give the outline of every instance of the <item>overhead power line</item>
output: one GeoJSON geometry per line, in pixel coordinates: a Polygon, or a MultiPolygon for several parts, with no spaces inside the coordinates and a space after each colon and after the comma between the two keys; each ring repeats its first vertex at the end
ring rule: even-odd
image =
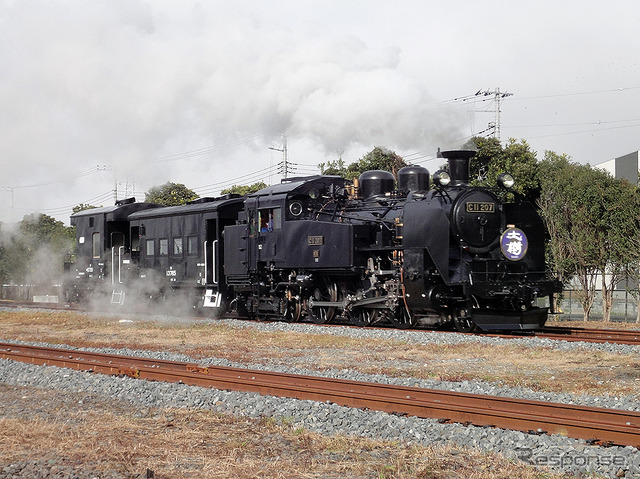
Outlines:
{"type": "Polygon", "coordinates": [[[536,99],[554,98],[561,97],[574,96],[587,95],[607,93],[617,93],[640,89],[640,86],[636,86],[634,87],[630,87],[611,89],[568,93],[554,94],[535,96],[523,97],[519,97],[515,99],[516,101],[536,99]]]}

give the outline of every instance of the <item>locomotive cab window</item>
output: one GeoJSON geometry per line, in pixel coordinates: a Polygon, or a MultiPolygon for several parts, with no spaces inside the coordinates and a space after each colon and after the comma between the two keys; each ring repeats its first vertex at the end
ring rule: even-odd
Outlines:
{"type": "Polygon", "coordinates": [[[148,256],[154,256],[155,254],[155,242],[152,238],[151,240],[146,240],[145,247],[147,257],[148,256]]]}
{"type": "Polygon", "coordinates": [[[138,227],[132,227],[131,230],[131,251],[134,252],[139,252],[140,250],[140,228],[138,227]]]}
{"type": "Polygon", "coordinates": [[[281,229],[281,208],[270,208],[259,210],[259,216],[260,232],[268,232],[281,229]]]}

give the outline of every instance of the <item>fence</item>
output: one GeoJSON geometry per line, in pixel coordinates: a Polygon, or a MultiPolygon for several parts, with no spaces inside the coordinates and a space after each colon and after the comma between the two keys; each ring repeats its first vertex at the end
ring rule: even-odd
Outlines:
{"type": "MultiPolygon", "coordinates": [[[[630,322],[635,322],[638,314],[638,302],[628,290],[614,290],[611,317],[611,321],[630,322]]],[[[561,320],[583,320],[583,312],[579,294],[574,290],[565,290],[563,293],[563,299],[561,303],[561,309],[562,313],[558,319],[561,320]]],[[[590,320],[601,320],[603,316],[602,311],[602,296],[601,291],[596,291],[593,305],[590,316],[590,320]]]]}
{"type": "Polygon", "coordinates": [[[61,297],[61,287],[57,286],[45,287],[33,285],[8,285],[4,284],[0,286],[0,299],[3,300],[24,301],[45,302],[55,302],[56,297],[61,297]]]}

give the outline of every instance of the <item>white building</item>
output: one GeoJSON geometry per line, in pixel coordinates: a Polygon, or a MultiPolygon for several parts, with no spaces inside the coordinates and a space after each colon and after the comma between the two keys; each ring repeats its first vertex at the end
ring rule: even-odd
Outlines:
{"type": "Polygon", "coordinates": [[[639,161],[640,151],[635,151],[635,152],[597,164],[595,167],[605,170],[612,174],[615,179],[625,179],[634,184],[638,184],[639,161]]]}

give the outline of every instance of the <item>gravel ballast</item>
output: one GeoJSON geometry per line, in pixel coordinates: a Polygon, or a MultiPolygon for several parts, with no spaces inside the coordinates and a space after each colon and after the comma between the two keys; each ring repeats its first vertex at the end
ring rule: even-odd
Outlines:
{"type": "MultiPolygon", "coordinates": [[[[607,477],[640,477],[640,453],[633,447],[593,447],[584,441],[555,435],[534,435],[515,431],[440,423],[436,420],[397,416],[385,413],[341,407],[334,404],[264,396],[254,393],[241,393],[107,376],[50,367],[41,367],[5,360],[0,362],[0,383],[91,394],[108,398],[117,398],[139,408],[160,407],[198,408],[250,417],[273,417],[322,434],[331,435],[340,434],[401,441],[412,444],[438,445],[447,443],[501,453],[505,456],[568,473],[585,474],[596,472],[607,477]]],[[[542,393],[522,388],[511,388],[481,381],[452,382],[432,380],[401,379],[378,375],[368,375],[348,370],[318,371],[293,368],[280,365],[239,364],[217,358],[197,359],[198,364],[223,365],[301,374],[319,375],[345,379],[431,388],[465,392],[640,411],[637,398],[542,393]]],[[[621,354],[638,354],[640,347],[609,344],[576,343],[532,338],[507,339],[417,331],[380,330],[348,328],[327,328],[305,324],[253,323],[231,320],[216,320],[232,327],[244,328],[249,327],[267,331],[298,331],[304,333],[398,340],[423,344],[456,344],[460,342],[478,342],[489,345],[517,341],[526,346],[569,350],[589,348],[621,354]]],[[[94,351],[111,352],[126,355],[194,362],[193,358],[178,354],[120,349],[90,349],[94,351]]]]}

